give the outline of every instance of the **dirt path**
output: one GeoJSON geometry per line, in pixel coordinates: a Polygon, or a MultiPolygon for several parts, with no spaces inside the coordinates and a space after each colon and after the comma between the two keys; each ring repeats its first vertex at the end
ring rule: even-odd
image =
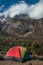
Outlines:
{"type": "Polygon", "coordinates": [[[33,60],[29,61],[24,63],[16,62],[12,60],[7,61],[9,60],[4,60],[2,61],[1,59],[0,64],[1,65],[30,65],[30,63],[33,65],[43,65],[43,61],[41,61],[35,60],[37,61],[33,60]]]}

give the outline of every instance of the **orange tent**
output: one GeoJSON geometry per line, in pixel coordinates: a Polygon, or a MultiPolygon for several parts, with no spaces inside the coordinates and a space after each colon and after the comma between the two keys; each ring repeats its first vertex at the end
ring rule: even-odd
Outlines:
{"type": "Polygon", "coordinates": [[[26,48],[20,46],[16,46],[8,50],[8,52],[7,52],[5,57],[6,59],[10,59],[13,60],[11,59],[18,61],[23,61],[31,59],[30,58],[26,48]]]}

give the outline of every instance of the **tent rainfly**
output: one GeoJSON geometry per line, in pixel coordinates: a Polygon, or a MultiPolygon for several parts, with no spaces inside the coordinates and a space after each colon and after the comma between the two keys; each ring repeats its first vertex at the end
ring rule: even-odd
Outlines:
{"type": "Polygon", "coordinates": [[[6,54],[5,59],[12,60],[21,61],[19,62],[24,62],[31,59],[30,58],[30,57],[28,53],[26,48],[19,46],[14,46],[13,48],[9,49],[7,53],[6,54]]]}

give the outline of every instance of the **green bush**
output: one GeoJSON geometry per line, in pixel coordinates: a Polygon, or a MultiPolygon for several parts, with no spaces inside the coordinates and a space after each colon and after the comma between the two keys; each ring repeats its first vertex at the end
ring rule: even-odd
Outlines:
{"type": "Polygon", "coordinates": [[[37,55],[35,54],[40,55],[40,53],[42,49],[41,48],[42,46],[40,44],[33,42],[31,46],[31,49],[32,55],[37,55]]]}

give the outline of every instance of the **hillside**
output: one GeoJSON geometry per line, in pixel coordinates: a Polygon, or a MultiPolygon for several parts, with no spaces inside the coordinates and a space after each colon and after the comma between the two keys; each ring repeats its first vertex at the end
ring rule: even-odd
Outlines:
{"type": "Polygon", "coordinates": [[[16,15],[16,16],[12,18],[8,16],[5,18],[3,17],[5,16],[1,17],[0,18],[0,33],[7,36],[9,35],[9,36],[22,37],[30,37],[35,38],[33,37],[37,38],[36,37],[38,38],[40,35],[42,39],[43,37],[43,18],[38,20],[34,19],[32,19],[26,14],[18,14],[20,15],[16,15]]]}
{"type": "Polygon", "coordinates": [[[4,16],[0,17],[0,54],[2,54],[2,55],[6,53],[8,49],[12,47],[17,45],[20,46],[26,47],[29,54],[34,56],[35,54],[36,56],[39,55],[37,56],[42,55],[43,57],[43,18],[41,19],[34,19],[30,18],[27,14],[18,14],[20,15],[16,15],[16,16],[12,18],[8,16],[5,18],[4,16]],[[4,45],[4,46],[3,47],[3,45],[4,45]]]}

